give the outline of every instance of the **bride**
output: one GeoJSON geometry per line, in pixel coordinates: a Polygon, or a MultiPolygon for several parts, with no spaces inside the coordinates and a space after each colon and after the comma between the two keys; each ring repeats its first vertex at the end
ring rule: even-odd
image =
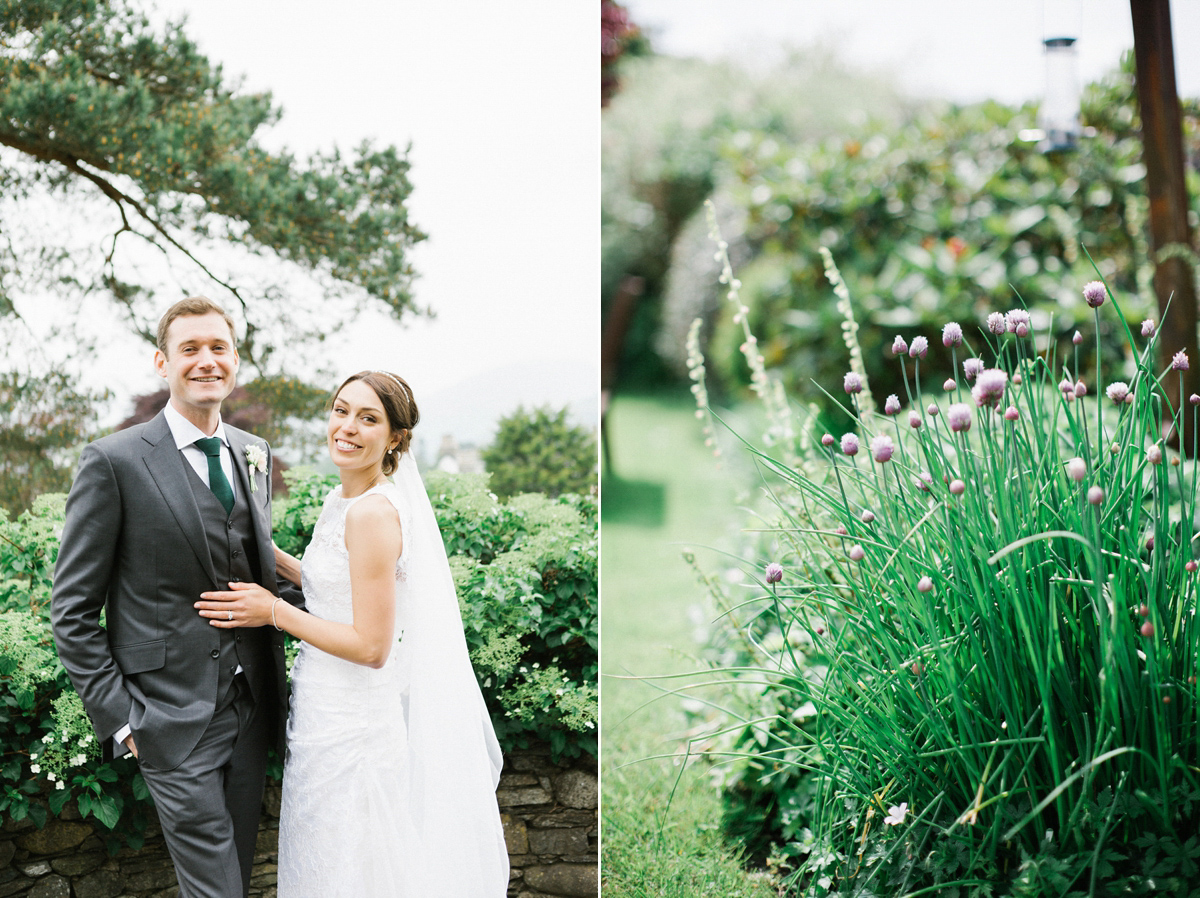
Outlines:
{"type": "Polygon", "coordinates": [[[419,414],[408,383],[388,372],[364,371],[347,378],[334,396],[327,429],[328,447],[342,483],[328,495],[303,562],[275,548],[278,572],[303,586],[308,612],[297,609],[254,584],[230,583],[231,591],[203,593],[196,609],[216,627],[276,626],[303,641],[294,667],[279,834],[278,895],[282,898],[425,898],[503,898],[508,884],[508,861],[495,795],[501,764],[499,747],[468,658],[457,601],[441,537],[423,484],[408,447],[419,414]]]}

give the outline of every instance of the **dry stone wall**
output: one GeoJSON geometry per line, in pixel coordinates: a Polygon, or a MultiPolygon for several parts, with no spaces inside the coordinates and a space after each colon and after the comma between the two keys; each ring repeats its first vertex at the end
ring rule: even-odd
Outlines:
{"type": "MultiPolygon", "coordinates": [[[[592,898],[598,894],[597,846],[598,792],[595,763],[590,759],[570,765],[553,764],[546,749],[509,753],[497,792],[512,869],[509,898],[592,898]]],[[[113,856],[106,851],[101,827],[90,819],[82,821],[73,803],[39,830],[31,822],[5,819],[0,824],[0,898],[177,898],[178,892],[171,863],[158,827],[152,823],[142,849],[123,849],[113,856]]],[[[268,785],[250,892],[251,898],[275,898],[277,843],[280,786],[268,785]]]]}

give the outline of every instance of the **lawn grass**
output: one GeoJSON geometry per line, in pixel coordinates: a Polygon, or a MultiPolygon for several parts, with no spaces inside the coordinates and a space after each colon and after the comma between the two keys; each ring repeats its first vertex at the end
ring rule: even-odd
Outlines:
{"type": "Polygon", "coordinates": [[[666,684],[628,678],[696,670],[690,608],[704,605],[704,591],[681,554],[694,547],[700,563],[712,569],[718,556],[704,548],[722,546],[738,519],[733,508],[741,477],[718,465],[703,444],[690,396],[683,393],[666,397],[622,396],[613,403],[607,422],[614,471],[602,479],[601,569],[602,771],[602,894],[607,898],[690,898],[707,894],[724,898],[768,898],[778,893],[766,876],[747,873],[719,831],[721,801],[702,763],[683,766],[661,755],[676,755],[685,748],[686,722],[677,697],[658,698],[666,684]]]}

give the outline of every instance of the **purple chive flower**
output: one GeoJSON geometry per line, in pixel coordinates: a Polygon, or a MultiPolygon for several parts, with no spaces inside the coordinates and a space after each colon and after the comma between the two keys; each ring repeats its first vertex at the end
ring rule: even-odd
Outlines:
{"type": "Polygon", "coordinates": [[[953,432],[964,432],[970,429],[972,416],[970,407],[963,403],[954,403],[948,408],[947,417],[950,428],[953,432]]]}
{"type": "Polygon", "coordinates": [[[1005,315],[1007,329],[1019,337],[1023,337],[1028,336],[1031,327],[1030,322],[1031,320],[1028,311],[1021,309],[1015,309],[1010,311],[1005,315]]]}
{"type": "Polygon", "coordinates": [[[909,349],[908,355],[913,358],[925,358],[928,351],[928,341],[926,337],[917,335],[914,339],[909,349]]]}
{"type": "Polygon", "coordinates": [[[952,378],[948,378],[943,382],[943,387],[944,391],[949,392],[954,390],[957,386],[956,381],[952,378]]]}
{"type": "Polygon", "coordinates": [[[949,483],[949,490],[952,495],[960,496],[966,491],[966,485],[964,481],[956,478],[949,483]]]}
{"type": "Polygon", "coordinates": [[[1074,391],[1074,383],[1068,378],[1064,378],[1058,383],[1058,388],[1065,398],[1069,399],[1073,397],[1074,391]]]}
{"type": "Polygon", "coordinates": [[[856,394],[862,392],[862,381],[859,374],[853,371],[845,374],[844,379],[844,389],[847,394],[856,394]]]}
{"type": "Polygon", "coordinates": [[[963,334],[961,326],[956,322],[949,322],[943,327],[942,338],[943,345],[948,348],[960,345],[963,341],[963,334]]]}
{"type": "Polygon", "coordinates": [[[1082,335],[1077,329],[1072,336],[1072,343],[1076,346],[1082,345],[1083,339],[1082,335]]]}
{"type": "Polygon", "coordinates": [[[938,406],[934,403],[930,403],[926,410],[927,415],[931,417],[936,417],[939,415],[939,411],[938,406]]]}
{"type": "Polygon", "coordinates": [[[986,322],[986,326],[991,333],[998,336],[1005,334],[1008,330],[1007,322],[1005,316],[999,312],[994,312],[988,315],[986,322]]]}
{"type": "Polygon", "coordinates": [[[896,415],[900,410],[900,402],[896,394],[890,394],[885,401],[884,408],[885,414],[890,415],[896,415]]]}
{"type": "Polygon", "coordinates": [[[872,523],[874,521],[875,517],[874,513],[869,509],[862,511],[861,518],[862,522],[868,524],[872,523]]]}
{"type": "Polygon", "coordinates": [[[976,358],[969,358],[963,361],[963,368],[965,379],[969,382],[973,381],[977,375],[981,373],[985,368],[985,364],[982,359],[976,358]]]}
{"type": "Polygon", "coordinates": [[[783,576],[783,569],[780,564],[773,562],[766,566],[765,573],[767,583],[772,584],[781,581],[783,576]]]}
{"type": "Polygon", "coordinates": [[[1124,382],[1114,382],[1107,387],[1106,394],[1110,400],[1116,403],[1124,402],[1129,394],[1129,386],[1124,382]]]}
{"type": "Polygon", "coordinates": [[[1073,391],[1075,398],[1082,398],[1087,395],[1088,390],[1086,384],[1081,380],[1074,385],[1073,391]]]}
{"type": "Polygon", "coordinates": [[[859,450],[859,441],[857,435],[850,433],[842,435],[841,442],[841,449],[844,454],[848,456],[855,456],[859,450]]]}
{"type": "Polygon", "coordinates": [[[1140,630],[1141,635],[1145,637],[1153,636],[1155,632],[1155,627],[1153,623],[1148,620],[1141,625],[1140,630]]]}
{"type": "Polygon", "coordinates": [[[915,410],[910,412],[909,419],[909,424],[912,429],[919,430],[923,423],[922,419],[919,413],[915,410]]]}
{"type": "Polygon", "coordinates": [[[922,470],[913,480],[917,489],[923,492],[929,492],[932,484],[932,475],[927,471],[922,470]]]}
{"type": "Polygon", "coordinates": [[[906,354],[909,350],[908,344],[901,335],[897,335],[894,339],[892,346],[892,351],[894,355],[899,356],[906,354]]]}
{"type": "Polygon", "coordinates": [[[1185,569],[1190,573],[1194,573],[1198,567],[1197,562],[1193,560],[1189,560],[1189,561],[1185,563],[1185,569]]]}
{"type": "Polygon", "coordinates": [[[1146,458],[1148,462],[1154,465],[1161,464],[1163,457],[1162,448],[1157,444],[1152,444],[1146,451],[1146,458]]]}
{"type": "Polygon", "coordinates": [[[1005,409],[1004,416],[1005,420],[1011,422],[1018,420],[1019,416],[1019,412],[1016,407],[1010,405],[1005,409]]]}
{"type": "Polygon", "coordinates": [[[1085,478],[1087,474],[1087,464],[1082,458],[1076,457],[1069,460],[1066,464],[1066,472],[1070,479],[1076,482],[1082,482],[1085,478]]]}
{"type": "Polygon", "coordinates": [[[917,586],[917,590],[922,593],[927,593],[933,590],[933,580],[928,576],[922,576],[919,580],[917,586]]]}
{"type": "Polygon", "coordinates": [[[1193,405],[1200,405],[1200,395],[1194,393],[1189,396],[1189,403],[1193,405]]]}
{"type": "Polygon", "coordinates": [[[872,456],[876,462],[882,464],[888,462],[892,457],[895,448],[892,438],[886,435],[880,434],[871,439],[870,445],[872,456]]]}
{"type": "Polygon", "coordinates": [[[1151,319],[1147,318],[1141,323],[1141,335],[1145,337],[1150,337],[1154,335],[1156,328],[1155,322],[1151,319]]]}
{"type": "Polygon", "coordinates": [[[978,407],[996,407],[1004,397],[1008,379],[1007,372],[1000,369],[987,369],[980,372],[971,393],[978,407]]]}
{"type": "Polygon", "coordinates": [[[1098,308],[1105,302],[1106,296],[1106,290],[1104,284],[1100,281],[1093,281],[1086,284],[1083,288],[1083,295],[1088,305],[1093,308],[1098,308]]]}
{"type": "Polygon", "coordinates": [[[1170,369],[1180,371],[1186,371],[1189,367],[1189,361],[1185,351],[1181,350],[1173,356],[1170,369]]]}
{"type": "Polygon", "coordinates": [[[863,548],[860,544],[856,544],[850,549],[849,554],[850,559],[856,562],[861,561],[865,556],[865,552],[863,548]]]}
{"type": "Polygon", "coordinates": [[[839,524],[835,529],[835,533],[840,536],[844,536],[848,533],[847,529],[844,524],[839,524]]]}
{"type": "Polygon", "coordinates": [[[1090,487],[1087,493],[1087,501],[1094,506],[1099,506],[1104,502],[1105,496],[1104,490],[1099,486],[1094,486],[1090,487]]]}
{"type": "Polygon", "coordinates": [[[835,439],[830,433],[826,433],[822,436],[821,441],[822,445],[828,448],[834,444],[835,439]]]}

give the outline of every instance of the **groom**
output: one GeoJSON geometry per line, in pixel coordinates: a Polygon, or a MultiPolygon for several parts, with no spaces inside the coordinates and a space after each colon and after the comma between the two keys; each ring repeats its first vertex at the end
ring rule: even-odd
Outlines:
{"type": "Polygon", "coordinates": [[[285,685],[283,633],[269,628],[212,628],[192,607],[202,591],[227,588],[229,581],[256,582],[277,593],[271,526],[269,453],[264,442],[221,422],[220,405],[234,388],[239,362],[232,321],[220,306],[200,296],[173,304],[159,324],[155,363],[171,394],[166,409],[149,422],[103,438],[85,447],[67,504],[52,598],[52,623],[59,656],[87,710],[108,758],[133,753],[153,797],[184,898],[243,898],[247,895],[261,808],[268,746],[282,745],[285,685]]]}

